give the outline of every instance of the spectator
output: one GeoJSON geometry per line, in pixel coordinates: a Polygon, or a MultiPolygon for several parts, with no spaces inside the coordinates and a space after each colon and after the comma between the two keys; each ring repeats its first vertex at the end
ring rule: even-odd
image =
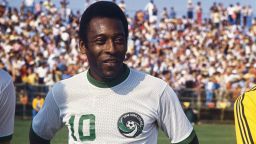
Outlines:
{"type": "Polygon", "coordinates": [[[194,7],[192,1],[193,0],[188,0],[187,11],[187,16],[189,20],[193,20],[193,19],[194,13],[193,15],[194,7]]]}
{"type": "Polygon", "coordinates": [[[34,11],[34,7],[35,3],[34,0],[24,0],[24,11],[26,15],[28,12],[33,13],[34,11]]]}
{"type": "Polygon", "coordinates": [[[241,8],[240,3],[236,3],[235,7],[234,8],[235,14],[236,16],[235,21],[236,25],[240,25],[241,23],[241,8]]]}
{"type": "Polygon", "coordinates": [[[48,67],[46,63],[44,61],[43,64],[42,62],[36,70],[37,75],[38,73],[38,83],[41,84],[45,84],[44,81],[44,77],[45,79],[48,69],[48,67]]]}
{"type": "Polygon", "coordinates": [[[214,8],[216,9],[213,9],[212,14],[212,21],[214,24],[215,28],[219,29],[218,28],[220,27],[221,19],[221,14],[218,8],[214,8]]]}
{"type": "Polygon", "coordinates": [[[176,13],[173,6],[172,8],[171,6],[170,10],[170,14],[169,15],[171,19],[175,19],[176,17],[176,13]]]}
{"type": "Polygon", "coordinates": [[[241,10],[242,20],[243,23],[241,24],[245,27],[247,24],[248,10],[246,6],[243,6],[241,10]]]}
{"type": "Polygon", "coordinates": [[[149,22],[155,22],[157,19],[158,10],[156,6],[157,5],[155,5],[153,0],[149,0],[151,1],[146,5],[145,10],[146,11],[148,16],[149,16],[149,22]]]}
{"type": "Polygon", "coordinates": [[[236,15],[234,6],[232,5],[234,4],[230,4],[230,5],[227,9],[228,15],[228,19],[229,23],[233,25],[234,24],[235,24],[236,15]]]}
{"type": "Polygon", "coordinates": [[[161,17],[164,19],[168,19],[169,17],[168,12],[166,7],[164,7],[162,13],[161,12],[161,17]]]}
{"type": "Polygon", "coordinates": [[[60,13],[62,20],[64,20],[68,22],[68,20],[71,15],[71,9],[66,6],[70,3],[66,0],[61,0],[60,2],[61,6],[60,13]]]}
{"type": "Polygon", "coordinates": [[[197,124],[198,120],[197,115],[198,112],[194,109],[192,108],[190,102],[183,102],[183,108],[186,115],[188,119],[191,123],[193,125],[197,124]]]}
{"type": "Polygon", "coordinates": [[[19,94],[19,99],[22,106],[22,118],[24,119],[28,118],[27,117],[26,113],[27,111],[28,97],[26,91],[24,89],[20,91],[19,94]]]}
{"type": "Polygon", "coordinates": [[[196,21],[198,25],[201,25],[202,23],[203,10],[201,4],[200,0],[198,3],[197,1],[196,12],[196,21]]]}
{"type": "Polygon", "coordinates": [[[32,104],[32,108],[33,108],[32,113],[32,117],[33,119],[42,107],[44,102],[44,97],[43,99],[41,95],[38,95],[33,99],[32,104]]]}
{"type": "MultiPolygon", "coordinates": [[[[129,24],[128,51],[126,61],[128,65],[164,79],[170,84],[178,90],[185,88],[187,79],[181,71],[189,72],[189,77],[194,77],[195,87],[205,88],[207,79],[211,79],[217,72],[220,78],[221,88],[232,91],[239,85],[243,91],[246,84],[251,86],[255,81],[256,46],[255,32],[256,27],[253,21],[253,14],[252,7],[247,5],[240,5],[242,8],[241,13],[245,18],[243,24],[246,28],[231,25],[235,24],[232,17],[234,10],[231,6],[226,7],[221,3],[213,3],[212,7],[209,9],[211,14],[201,21],[201,25],[193,19],[189,20],[185,17],[178,17],[173,7],[169,13],[170,18],[160,19],[152,13],[156,6],[152,1],[147,4],[145,11],[141,10],[137,11],[134,17],[130,16],[127,17],[129,24]],[[249,75],[250,78],[233,80],[234,75],[231,71],[237,69],[237,75],[249,75]],[[148,13],[152,16],[149,20],[148,13]]],[[[30,102],[36,89],[30,85],[45,84],[50,85],[64,78],[67,78],[88,68],[88,62],[86,56],[79,56],[78,36],[77,36],[79,21],[81,14],[77,13],[72,13],[66,22],[60,15],[62,12],[59,7],[53,4],[51,0],[45,1],[34,1],[35,5],[39,5],[40,9],[36,10],[32,13],[24,14],[24,10],[10,7],[7,11],[6,6],[0,6],[0,30],[2,34],[0,37],[0,55],[1,59],[0,66],[10,73],[15,83],[22,83],[28,84],[27,91],[30,102]],[[41,65],[45,62],[45,66],[41,65]]],[[[227,92],[222,95],[229,100],[232,98],[232,93],[227,92]]],[[[162,12],[166,15],[166,11],[160,10],[162,12]]],[[[65,7],[69,8],[69,4],[65,7]]]]}
{"type": "Polygon", "coordinates": [[[119,4],[118,5],[122,10],[124,13],[126,10],[126,5],[124,0],[121,0],[119,4]]]}
{"type": "Polygon", "coordinates": [[[206,105],[207,105],[212,102],[213,102],[213,99],[215,87],[213,80],[214,79],[209,79],[206,83],[205,87],[206,93],[206,105]]]}
{"type": "Polygon", "coordinates": [[[251,27],[252,25],[253,14],[253,10],[251,6],[249,5],[247,8],[247,16],[248,14],[247,21],[247,27],[251,27]]]}

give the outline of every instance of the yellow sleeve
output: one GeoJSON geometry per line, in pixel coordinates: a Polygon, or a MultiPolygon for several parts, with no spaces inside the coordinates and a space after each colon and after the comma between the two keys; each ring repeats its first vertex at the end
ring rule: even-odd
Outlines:
{"type": "Polygon", "coordinates": [[[235,123],[236,134],[237,144],[251,143],[255,143],[256,141],[256,97],[256,91],[249,91],[244,94],[238,97],[234,105],[234,109],[235,123]]]}
{"type": "Polygon", "coordinates": [[[33,99],[32,104],[32,108],[35,109],[36,109],[37,101],[36,99],[33,99]]]}

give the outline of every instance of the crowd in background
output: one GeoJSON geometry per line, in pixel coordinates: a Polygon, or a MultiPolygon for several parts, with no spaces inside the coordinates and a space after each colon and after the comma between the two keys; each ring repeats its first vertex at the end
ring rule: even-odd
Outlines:
{"type": "MultiPolygon", "coordinates": [[[[204,90],[203,94],[207,103],[213,102],[214,96],[220,102],[229,102],[235,99],[240,93],[253,86],[256,81],[256,21],[253,16],[253,11],[251,7],[239,4],[240,3],[230,4],[227,8],[221,3],[213,3],[212,7],[208,10],[210,14],[206,17],[203,16],[203,9],[200,1],[194,3],[190,0],[188,0],[188,8],[187,15],[178,18],[174,6],[166,7],[160,10],[154,1],[149,1],[145,8],[137,11],[134,16],[127,16],[129,24],[128,53],[125,61],[128,66],[143,71],[167,81],[178,92],[184,93],[184,89],[191,89],[204,90]]],[[[68,6],[68,1],[62,0],[60,3],[62,7],[56,7],[54,3],[50,0],[38,2],[31,0],[24,0],[22,4],[19,8],[10,7],[7,3],[1,4],[0,9],[0,29],[1,33],[0,38],[0,68],[6,69],[13,77],[15,84],[42,85],[52,86],[57,81],[68,78],[89,68],[86,56],[79,53],[78,36],[79,20],[81,16],[81,12],[71,10],[68,6]]],[[[124,0],[115,1],[126,13],[126,6],[124,0]]],[[[89,6],[93,1],[85,0],[85,7],[89,6]]],[[[190,96],[198,96],[197,92],[189,92],[190,96]]],[[[33,91],[30,87],[29,90],[33,91]]]]}

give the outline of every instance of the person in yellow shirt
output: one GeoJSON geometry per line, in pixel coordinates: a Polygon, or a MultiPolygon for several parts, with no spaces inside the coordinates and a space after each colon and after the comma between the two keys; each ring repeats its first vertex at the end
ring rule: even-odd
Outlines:
{"type": "Polygon", "coordinates": [[[38,83],[38,78],[39,80],[38,74],[34,72],[35,71],[31,68],[28,69],[27,84],[32,85],[34,85],[38,83]]]}
{"type": "Polygon", "coordinates": [[[245,93],[238,97],[236,101],[234,106],[235,124],[236,136],[237,144],[252,144],[256,143],[256,86],[250,90],[245,92],[245,93]]]}
{"type": "Polygon", "coordinates": [[[34,98],[34,94],[37,90],[37,88],[38,87],[34,86],[38,84],[38,74],[36,73],[34,73],[34,69],[32,68],[28,68],[27,73],[26,79],[25,77],[24,79],[27,85],[27,88],[29,100],[30,101],[34,98]]]}
{"type": "Polygon", "coordinates": [[[33,107],[32,114],[32,118],[36,117],[35,116],[39,111],[42,107],[44,103],[44,97],[43,99],[41,95],[38,95],[33,99],[32,104],[32,109],[33,107]]]}

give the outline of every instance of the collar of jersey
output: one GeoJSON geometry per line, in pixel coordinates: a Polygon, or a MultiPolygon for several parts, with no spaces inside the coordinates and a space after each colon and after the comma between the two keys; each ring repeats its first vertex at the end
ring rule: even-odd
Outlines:
{"type": "Polygon", "coordinates": [[[125,70],[126,71],[122,74],[121,78],[112,80],[110,81],[105,82],[101,81],[99,81],[93,78],[89,73],[89,71],[87,71],[87,78],[90,83],[97,87],[102,88],[110,88],[115,86],[123,82],[128,76],[130,72],[130,70],[127,65],[124,64],[125,70]]]}

